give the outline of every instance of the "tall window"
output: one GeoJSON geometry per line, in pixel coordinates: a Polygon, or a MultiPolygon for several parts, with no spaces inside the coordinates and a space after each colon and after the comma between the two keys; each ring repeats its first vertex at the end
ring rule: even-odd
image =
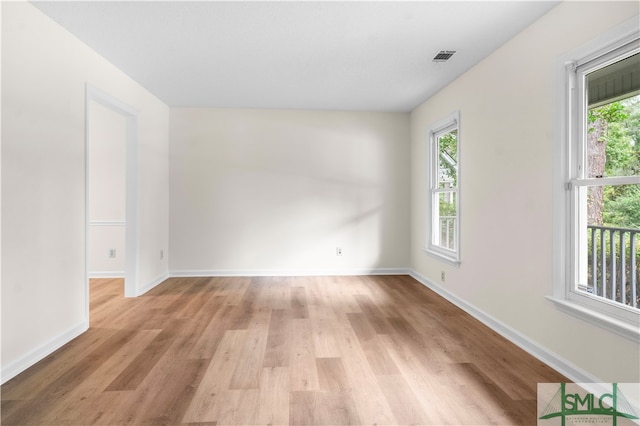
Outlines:
{"type": "Polygon", "coordinates": [[[432,253],[451,261],[458,262],[460,258],[460,213],[459,180],[460,176],[459,163],[460,144],[459,129],[459,113],[456,112],[437,125],[429,132],[430,150],[430,223],[427,250],[432,253]]]}
{"type": "Polygon", "coordinates": [[[582,307],[582,313],[592,311],[592,318],[607,318],[637,340],[640,334],[637,330],[640,319],[640,46],[637,33],[585,57],[571,62],[567,68],[567,120],[566,125],[564,177],[565,194],[564,291],[563,299],[582,307]]]}

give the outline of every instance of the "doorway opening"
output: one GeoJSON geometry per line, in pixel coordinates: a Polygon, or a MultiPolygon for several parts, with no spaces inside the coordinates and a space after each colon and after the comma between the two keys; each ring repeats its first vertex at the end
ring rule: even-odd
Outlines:
{"type": "Polygon", "coordinates": [[[135,297],[138,293],[138,142],[138,128],[137,111],[133,108],[92,86],[87,84],[86,88],[85,123],[85,227],[86,315],[89,320],[90,282],[91,278],[124,278],[124,297],[135,297]]]}

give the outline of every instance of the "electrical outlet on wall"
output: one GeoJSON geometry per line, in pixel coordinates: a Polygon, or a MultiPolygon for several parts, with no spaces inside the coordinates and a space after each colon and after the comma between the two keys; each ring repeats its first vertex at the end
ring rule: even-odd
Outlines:
{"type": "Polygon", "coordinates": [[[340,247],[336,247],[336,256],[342,256],[343,252],[342,248],[340,247]]]}
{"type": "Polygon", "coordinates": [[[110,258],[116,258],[116,249],[109,249],[108,256],[110,258]]]}
{"type": "Polygon", "coordinates": [[[164,257],[164,251],[162,248],[160,251],[160,259],[162,260],[164,257]]]}
{"type": "Polygon", "coordinates": [[[445,282],[445,271],[441,271],[441,281],[444,282],[445,282]]]}

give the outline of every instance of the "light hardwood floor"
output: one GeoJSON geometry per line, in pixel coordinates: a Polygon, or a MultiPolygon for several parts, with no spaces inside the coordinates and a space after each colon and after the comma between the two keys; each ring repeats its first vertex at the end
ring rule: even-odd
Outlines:
{"type": "Polygon", "coordinates": [[[2,425],[180,424],[233,425],[395,425],[404,424],[441,425],[536,424],[536,386],[538,382],[567,382],[566,378],[541,363],[408,276],[364,276],[352,277],[171,278],[140,298],[124,299],[122,280],[95,279],[91,285],[91,327],[87,332],[2,386],[2,425]]]}

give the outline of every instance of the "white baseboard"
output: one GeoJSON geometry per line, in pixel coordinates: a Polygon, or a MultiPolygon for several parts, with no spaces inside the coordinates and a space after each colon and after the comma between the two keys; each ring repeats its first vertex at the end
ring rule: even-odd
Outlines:
{"type": "Polygon", "coordinates": [[[174,270],[169,272],[171,277],[249,277],[272,276],[344,276],[367,275],[409,275],[409,268],[373,268],[371,269],[350,269],[320,270],[310,270],[304,269],[298,270],[294,269],[276,270],[174,270]]]}
{"type": "Polygon", "coordinates": [[[3,384],[38,362],[61,347],[88,330],[90,324],[86,321],[75,326],[19,359],[2,368],[0,375],[0,384],[3,384]]]}
{"type": "Polygon", "coordinates": [[[571,380],[576,383],[599,383],[601,381],[589,373],[562,357],[556,354],[504,323],[458,297],[442,287],[413,270],[408,274],[428,288],[432,290],[464,311],[484,324],[503,337],[571,380]]]}
{"type": "Polygon", "coordinates": [[[88,272],[88,277],[91,278],[124,278],[125,276],[125,272],[123,271],[95,271],[91,272],[88,272]]]}
{"type": "Polygon", "coordinates": [[[137,292],[137,296],[143,295],[144,294],[150,290],[163,282],[171,276],[167,273],[163,273],[157,277],[140,287],[137,292]]]}

